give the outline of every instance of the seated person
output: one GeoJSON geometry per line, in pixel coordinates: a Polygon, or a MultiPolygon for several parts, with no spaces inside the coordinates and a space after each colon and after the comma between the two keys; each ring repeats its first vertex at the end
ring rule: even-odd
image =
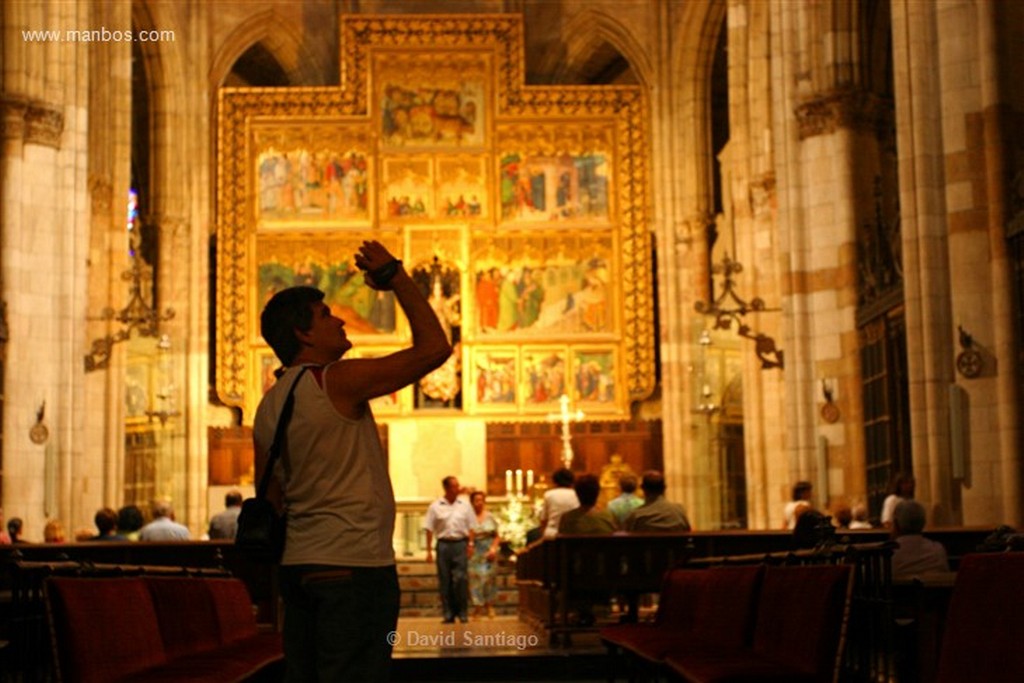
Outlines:
{"type": "Polygon", "coordinates": [[[622,526],[629,515],[637,508],[643,505],[644,500],[635,494],[638,482],[634,474],[624,473],[619,479],[618,484],[621,494],[608,503],[607,510],[615,519],[617,525],[622,526]]]}
{"type": "Polygon", "coordinates": [[[625,531],[636,532],[686,532],[692,528],[682,506],[668,501],[664,497],[666,486],[663,474],[656,470],[648,470],[642,477],[641,488],[644,493],[645,503],[630,514],[624,525],[625,531]]]}
{"type": "Polygon", "coordinates": [[[807,507],[798,511],[793,532],[793,541],[795,549],[813,549],[825,543],[834,536],[834,528],[831,522],[831,518],[812,508],[807,507]]]}
{"type": "Polygon", "coordinates": [[[926,515],[923,505],[914,500],[907,499],[899,502],[895,507],[892,519],[892,529],[893,537],[898,546],[893,552],[892,561],[892,578],[897,581],[911,579],[915,576],[929,572],[946,572],[950,570],[946,551],[941,544],[926,538],[921,533],[925,525],[926,515]]]}
{"type": "Polygon", "coordinates": [[[559,523],[558,534],[610,534],[616,530],[616,524],[614,519],[608,511],[596,509],[596,505],[600,492],[600,484],[597,476],[587,474],[579,477],[576,481],[574,487],[580,506],[562,514],[559,523]]]}
{"type": "Polygon", "coordinates": [[[868,518],[868,510],[866,505],[860,503],[853,506],[851,511],[852,517],[849,527],[852,530],[861,530],[873,528],[868,518]]]}
{"type": "Polygon", "coordinates": [[[790,530],[795,529],[797,519],[800,513],[807,509],[812,507],[811,500],[813,489],[812,483],[805,481],[798,481],[794,486],[792,492],[792,500],[786,503],[784,510],[784,519],[783,528],[790,530]]]}
{"type": "Polygon", "coordinates": [[[566,512],[579,506],[579,502],[575,492],[572,487],[575,479],[573,472],[567,468],[562,468],[553,473],[554,488],[547,490],[544,494],[540,525],[544,538],[553,538],[557,535],[560,518],[566,512]]]}
{"type": "Polygon", "coordinates": [[[117,533],[117,521],[118,517],[117,512],[107,506],[97,511],[94,517],[94,522],[98,532],[95,536],[90,534],[85,540],[108,541],[124,541],[128,540],[124,536],[117,533]]]}

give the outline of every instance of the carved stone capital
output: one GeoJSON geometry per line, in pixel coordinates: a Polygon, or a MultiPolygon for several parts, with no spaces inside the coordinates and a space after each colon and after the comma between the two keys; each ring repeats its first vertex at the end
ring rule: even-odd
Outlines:
{"type": "Polygon", "coordinates": [[[18,96],[5,95],[0,98],[0,118],[3,128],[3,140],[22,140],[27,143],[39,144],[59,148],[61,135],[63,131],[64,119],[62,111],[57,106],[41,102],[34,102],[18,96]]]}
{"type": "Polygon", "coordinates": [[[32,143],[59,149],[64,125],[64,117],[61,109],[51,104],[35,102],[30,104],[25,116],[25,143],[32,143]]]}
{"type": "Polygon", "coordinates": [[[831,133],[843,128],[872,131],[877,133],[884,129],[891,117],[892,103],[882,99],[871,93],[859,90],[846,90],[817,95],[798,105],[795,110],[798,126],[800,139],[831,133]]]}
{"type": "Polygon", "coordinates": [[[28,106],[28,102],[20,98],[5,95],[0,100],[0,124],[3,128],[3,140],[20,140],[24,137],[25,125],[25,117],[28,106]]]}

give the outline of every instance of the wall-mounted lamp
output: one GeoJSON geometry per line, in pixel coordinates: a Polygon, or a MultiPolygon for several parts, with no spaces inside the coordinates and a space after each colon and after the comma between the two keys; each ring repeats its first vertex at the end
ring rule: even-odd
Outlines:
{"type": "Polygon", "coordinates": [[[959,341],[962,351],[956,356],[956,366],[961,375],[967,378],[971,379],[979,377],[982,373],[984,366],[984,358],[980,352],[975,348],[973,337],[964,330],[962,326],[958,325],[959,341]]]}
{"type": "Polygon", "coordinates": [[[755,341],[755,353],[761,361],[763,369],[784,367],[783,350],[777,349],[774,339],[753,329],[743,321],[748,312],[773,312],[781,309],[767,308],[763,299],[756,297],[747,302],[735,292],[734,274],[742,272],[743,265],[733,260],[726,253],[721,264],[712,266],[712,273],[723,275],[722,292],[718,297],[709,302],[697,301],[694,308],[698,313],[715,317],[715,329],[730,329],[734,320],[737,324],[737,334],[755,341]]]}
{"type": "Polygon", "coordinates": [[[175,314],[174,309],[168,308],[162,313],[147,304],[142,294],[144,285],[151,283],[152,268],[143,261],[141,254],[141,224],[134,210],[135,206],[130,203],[128,227],[129,249],[131,267],[122,273],[121,279],[129,283],[129,294],[128,303],[118,312],[109,307],[105,308],[100,315],[100,320],[120,322],[123,326],[120,330],[92,342],[91,352],[84,357],[85,372],[108,367],[113,346],[130,338],[134,329],[140,336],[155,337],[159,332],[159,323],[173,318],[175,314]]]}

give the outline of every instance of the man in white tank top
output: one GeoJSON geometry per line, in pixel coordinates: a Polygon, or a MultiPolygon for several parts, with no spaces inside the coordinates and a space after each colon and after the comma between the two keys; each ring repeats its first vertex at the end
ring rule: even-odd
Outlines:
{"type": "Polygon", "coordinates": [[[257,481],[261,475],[287,395],[294,385],[294,410],[268,495],[288,516],[286,545],[281,564],[281,590],[285,603],[284,638],[287,681],[386,681],[392,651],[387,637],[397,624],[399,593],[392,541],[396,509],[386,461],[368,400],[399,390],[442,365],[452,351],[434,312],[404,269],[382,244],[370,240],[361,246],[354,260],[370,288],[393,292],[409,322],[413,338],[412,346],[381,358],[342,359],[351,346],[343,323],[324,302],[324,293],[312,287],[293,287],[274,294],[261,315],[261,333],[285,368],[277,383],[264,395],[253,421],[257,481]]]}

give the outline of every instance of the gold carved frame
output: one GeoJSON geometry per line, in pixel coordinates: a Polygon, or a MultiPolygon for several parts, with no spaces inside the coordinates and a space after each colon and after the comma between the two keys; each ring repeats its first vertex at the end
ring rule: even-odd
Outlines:
{"type": "MultiPolygon", "coordinates": [[[[601,377],[600,399],[573,396],[597,416],[623,417],[632,401],[647,397],[654,388],[654,305],[649,224],[649,107],[642,88],[630,86],[525,86],[522,19],[510,15],[422,16],[414,17],[344,17],[341,22],[341,86],[296,88],[225,88],[219,94],[217,166],[217,321],[216,387],[221,400],[252,415],[266,383],[269,350],[259,336],[258,317],[267,289],[348,272],[351,246],[364,238],[382,239],[410,264],[439,261],[461,271],[461,341],[463,413],[538,420],[551,407],[545,395],[535,404],[526,393],[531,365],[561,357],[569,395],[577,393],[575,376],[581,363],[601,377]],[[524,328],[509,327],[474,288],[488,272],[498,281],[512,271],[548,277],[541,285],[560,292],[579,319],[559,321],[538,311],[524,328]],[[514,398],[476,388],[479,370],[513,374],[514,398]],[[573,292],[561,291],[566,278],[579,283],[573,292]]],[[[398,314],[392,327],[376,318],[354,335],[356,354],[385,354],[409,342],[407,325],[398,314]]],[[[412,415],[408,388],[379,406],[382,416],[412,415]]],[[[358,308],[339,294],[339,306],[358,308]]]]}

